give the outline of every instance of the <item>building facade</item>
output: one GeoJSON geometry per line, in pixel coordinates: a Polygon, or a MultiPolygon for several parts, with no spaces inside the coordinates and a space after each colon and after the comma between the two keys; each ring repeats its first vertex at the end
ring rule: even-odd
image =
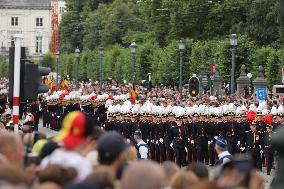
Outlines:
{"type": "MultiPolygon", "coordinates": [[[[23,34],[22,46],[27,48],[27,55],[34,58],[39,57],[48,52],[49,52],[50,41],[51,37],[51,0],[0,0],[0,45],[2,53],[6,50],[8,52],[9,47],[13,45],[14,41],[13,35],[17,33],[23,34]]],[[[58,0],[58,6],[59,20],[64,11],[65,3],[63,0],[58,0]]]]}

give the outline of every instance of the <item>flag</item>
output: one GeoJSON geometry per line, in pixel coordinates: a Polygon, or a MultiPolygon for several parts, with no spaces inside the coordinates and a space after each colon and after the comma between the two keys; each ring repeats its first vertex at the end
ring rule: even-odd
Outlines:
{"type": "Polygon", "coordinates": [[[135,104],[136,102],[137,96],[136,92],[134,88],[133,87],[130,91],[130,99],[132,104],[135,104]]]}
{"type": "Polygon", "coordinates": [[[61,83],[61,87],[60,85],[61,90],[63,90],[68,91],[69,89],[69,84],[67,80],[67,79],[64,78],[61,83]]]}

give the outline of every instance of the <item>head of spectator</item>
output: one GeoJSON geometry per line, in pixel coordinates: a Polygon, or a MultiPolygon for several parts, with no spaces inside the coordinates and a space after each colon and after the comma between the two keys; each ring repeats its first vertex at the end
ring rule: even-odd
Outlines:
{"type": "Polygon", "coordinates": [[[111,167],[115,174],[117,171],[119,166],[126,161],[126,156],[125,152],[128,147],[130,146],[119,133],[115,132],[111,131],[113,132],[109,132],[105,133],[102,137],[100,137],[97,143],[98,157],[99,165],[102,166],[107,166],[111,167]]]}
{"type": "Polygon", "coordinates": [[[5,188],[5,189],[10,187],[12,188],[23,187],[27,187],[29,183],[28,184],[28,179],[24,171],[18,167],[11,164],[1,164],[0,167],[0,178],[1,182],[0,187],[1,188],[5,188]],[[1,185],[2,184],[6,185],[6,187],[2,186],[1,185]]]}
{"type": "Polygon", "coordinates": [[[198,183],[199,181],[198,177],[192,172],[190,171],[184,172],[186,171],[179,171],[173,176],[171,181],[170,184],[170,188],[173,189],[185,189],[189,186],[198,183]]]}
{"type": "Polygon", "coordinates": [[[163,170],[161,166],[154,162],[149,161],[145,160],[146,161],[139,161],[135,162],[128,167],[125,171],[122,177],[121,182],[121,188],[126,189],[134,189],[132,188],[139,189],[158,189],[162,188],[166,186],[166,177],[163,170]]]}
{"type": "MultiPolygon", "coordinates": [[[[98,154],[97,149],[93,149],[95,150],[90,151],[86,156],[87,159],[91,162],[93,166],[97,166],[98,164],[98,154]]],[[[105,132],[104,130],[99,127],[94,127],[92,136],[93,138],[94,143],[95,141],[95,145],[96,145],[98,140],[105,132]]]]}
{"type": "Polygon", "coordinates": [[[218,159],[219,159],[217,163],[218,164],[223,164],[230,161],[231,159],[231,154],[228,152],[227,147],[228,149],[227,141],[225,139],[221,138],[217,138],[216,140],[215,147],[216,152],[218,155],[218,159]]]}
{"type": "Polygon", "coordinates": [[[103,188],[113,189],[115,185],[115,176],[113,172],[110,168],[98,168],[96,169],[95,169],[93,173],[92,173],[87,177],[86,181],[93,182],[98,186],[98,187],[103,188]]]}
{"type": "Polygon", "coordinates": [[[134,132],[134,138],[137,144],[138,143],[141,141],[142,141],[142,132],[138,130],[134,132]]]}
{"type": "Polygon", "coordinates": [[[52,141],[49,141],[45,143],[42,147],[39,153],[39,157],[41,160],[45,158],[45,157],[50,155],[50,153],[51,155],[53,151],[60,147],[57,143],[52,141]]]}
{"type": "Polygon", "coordinates": [[[126,151],[126,158],[128,162],[129,163],[134,162],[138,160],[137,151],[137,150],[134,146],[130,146],[126,151]]]}
{"type": "Polygon", "coordinates": [[[193,185],[188,186],[186,189],[222,189],[222,187],[220,187],[215,183],[211,181],[204,181],[197,183],[193,185]]]}
{"type": "Polygon", "coordinates": [[[56,142],[61,142],[66,149],[71,150],[78,150],[82,148],[86,147],[86,142],[90,141],[92,138],[94,123],[93,119],[87,114],[80,112],[75,111],[70,113],[64,118],[61,129],[58,136],[55,139],[56,142]]]}
{"type": "Polygon", "coordinates": [[[169,161],[165,161],[162,165],[162,167],[166,176],[168,185],[169,185],[172,179],[172,177],[181,169],[173,162],[169,161]]]}
{"type": "Polygon", "coordinates": [[[246,157],[242,156],[234,156],[232,160],[232,161],[229,162],[224,164],[222,168],[221,172],[217,180],[217,184],[222,187],[227,188],[242,187],[246,187],[248,189],[252,171],[255,171],[252,164],[251,160],[246,157]]]}
{"type": "Polygon", "coordinates": [[[51,182],[47,182],[40,184],[38,186],[31,188],[34,189],[61,189],[61,185],[60,187],[58,184],[51,182]]]}
{"type": "Polygon", "coordinates": [[[64,186],[63,185],[74,181],[77,175],[77,173],[75,169],[73,168],[66,168],[62,167],[59,165],[48,165],[47,167],[39,172],[38,179],[40,183],[51,182],[55,183],[60,186],[64,186]]]}
{"type": "Polygon", "coordinates": [[[14,165],[23,166],[24,162],[24,158],[25,154],[24,147],[20,137],[16,134],[12,133],[4,132],[2,133],[0,133],[0,153],[5,160],[14,165]]]}
{"type": "Polygon", "coordinates": [[[192,171],[200,180],[208,180],[209,178],[209,173],[208,169],[204,164],[200,163],[195,163],[188,165],[186,170],[188,171],[192,171]]]}

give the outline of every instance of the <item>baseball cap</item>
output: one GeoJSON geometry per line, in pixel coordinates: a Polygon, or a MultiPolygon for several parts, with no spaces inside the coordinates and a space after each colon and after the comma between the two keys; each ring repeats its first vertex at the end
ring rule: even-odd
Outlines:
{"type": "Polygon", "coordinates": [[[226,149],[227,147],[227,141],[225,139],[221,138],[217,138],[216,141],[215,145],[221,147],[219,148],[226,149]]]}
{"type": "Polygon", "coordinates": [[[83,142],[87,136],[89,136],[92,134],[93,130],[94,123],[92,118],[88,115],[82,112],[76,111],[68,114],[67,114],[62,123],[62,127],[57,137],[55,137],[55,141],[58,142],[63,142],[64,146],[67,148],[71,149],[77,146],[83,142]]]}
{"type": "Polygon", "coordinates": [[[102,163],[111,164],[121,153],[122,152],[130,146],[130,145],[122,136],[122,135],[114,131],[113,131],[105,133],[103,136],[102,135],[99,139],[97,144],[97,148],[99,157],[99,162],[102,163]]]}
{"type": "Polygon", "coordinates": [[[137,129],[134,133],[134,135],[138,136],[142,136],[142,132],[138,130],[137,129]]]}

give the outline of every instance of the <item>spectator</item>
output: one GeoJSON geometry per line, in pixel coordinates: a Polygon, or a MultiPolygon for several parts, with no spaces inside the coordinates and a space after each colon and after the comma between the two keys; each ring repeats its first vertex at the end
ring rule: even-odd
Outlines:
{"type": "Polygon", "coordinates": [[[86,181],[93,182],[99,187],[102,188],[113,189],[115,185],[115,176],[112,171],[111,169],[101,168],[99,168],[97,169],[87,177],[86,181]]]}
{"type": "Polygon", "coordinates": [[[228,162],[231,161],[232,157],[232,155],[228,152],[227,147],[228,149],[227,141],[225,139],[219,138],[216,140],[215,149],[218,155],[218,159],[219,159],[217,163],[215,163],[219,165],[224,164],[228,162]]]}
{"type": "Polygon", "coordinates": [[[168,185],[168,187],[172,179],[173,175],[174,175],[181,169],[173,162],[167,161],[162,164],[162,168],[164,169],[164,172],[166,175],[168,185]]]}
{"type": "Polygon", "coordinates": [[[24,171],[17,166],[16,166],[9,164],[1,164],[0,167],[0,176],[1,184],[5,183],[5,187],[0,185],[0,188],[6,189],[7,188],[12,187],[10,188],[22,186],[28,187],[28,180],[24,171]]]}
{"type": "Polygon", "coordinates": [[[39,185],[31,189],[60,189],[62,188],[58,185],[52,182],[46,182],[44,183],[39,185]]]}
{"type": "Polygon", "coordinates": [[[80,112],[71,112],[65,117],[63,121],[63,125],[61,130],[59,136],[56,137],[55,141],[61,142],[64,147],[55,150],[51,155],[44,158],[41,163],[41,167],[42,169],[46,168],[49,164],[57,164],[62,166],[66,168],[73,168],[78,172],[77,179],[79,181],[84,180],[92,171],[92,165],[90,161],[84,157],[89,152],[94,149],[95,145],[91,137],[93,130],[93,123],[91,117],[84,113],[80,112]]]}
{"type": "Polygon", "coordinates": [[[198,183],[199,179],[198,178],[193,172],[189,171],[187,172],[183,171],[179,171],[173,176],[170,184],[170,188],[173,189],[186,189],[187,187],[192,185],[198,183]]]}
{"type": "Polygon", "coordinates": [[[136,132],[135,130],[134,137],[134,138],[137,144],[138,154],[138,158],[141,159],[146,159],[148,158],[148,154],[149,150],[147,143],[145,143],[142,139],[142,132],[138,130],[136,132]]]}
{"type": "Polygon", "coordinates": [[[149,161],[137,161],[130,165],[129,166],[124,173],[122,177],[121,184],[121,188],[126,189],[160,189],[166,186],[166,177],[162,168],[156,163],[149,161]]]}
{"type": "Polygon", "coordinates": [[[55,183],[60,186],[62,186],[66,184],[74,181],[77,175],[77,173],[75,169],[73,168],[64,168],[58,165],[48,165],[45,169],[41,170],[38,176],[38,179],[40,183],[50,182],[55,183]]]}
{"type": "Polygon", "coordinates": [[[2,156],[2,161],[7,161],[12,164],[15,165],[22,167],[23,167],[24,163],[24,155],[25,157],[24,147],[20,138],[19,135],[12,133],[2,132],[4,133],[0,133],[0,153],[2,156]]]}
{"type": "Polygon", "coordinates": [[[128,148],[126,152],[126,158],[128,162],[129,163],[134,162],[138,160],[137,151],[137,149],[133,146],[132,146],[128,148]]]}
{"type": "MultiPolygon", "coordinates": [[[[186,189],[223,189],[217,185],[216,184],[216,183],[209,181],[202,181],[204,182],[200,182],[194,185],[186,187],[188,188],[186,189]]],[[[241,189],[245,189],[243,188],[238,188],[241,189]]]]}
{"type": "Polygon", "coordinates": [[[191,171],[201,180],[208,180],[209,178],[209,173],[208,169],[204,164],[200,163],[192,163],[194,164],[190,164],[187,168],[187,171],[191,171]]]}
{"type": "Polygon", "coordinates": [[[114,174],[116,174],[120,165],[123,164],[126,160],[126,156],[125,152],[129,145],[118,132],[109,132],[105,134],[98,140],[98,141],[97,145],[99,166],[102,167],[110,167],[113,171],[114,174]]]}

